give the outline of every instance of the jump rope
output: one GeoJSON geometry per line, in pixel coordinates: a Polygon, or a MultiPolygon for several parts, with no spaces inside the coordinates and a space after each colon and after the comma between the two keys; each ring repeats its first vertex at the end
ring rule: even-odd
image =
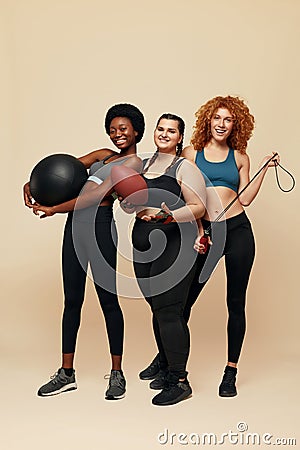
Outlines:
{"type": "MultiPolygon", "coordinates": [[[[200,244],[204,245],[203,253],[205,254],[208,248],[208,240],[211,234],[212,229],[214,224],[219,221],[237,200],[240,196],[263,170],[279,153],[275,153],[257,172],[244,187],[234,198],[221,212],[216,218],[204,231],[204,235],[200,239],[200,244]]],[[[293,175],[277,161],[274,161],[275,166],[275,172],[277,184],[281,191],[287,193],[293,190],[295,186],[295,179],[293,175]],[[278,173],[278,166],[290,176],[292,180],[292,186],[288,189],[283,189],[280,183],[278,173]]]]}
{"type": "MultiPolygon", "coordinates": [[[[233,199],[221,212],[216,218],[204,231],[204,235],[200,239],[200,243],[204,246],[203,253],[206,253],[208,246],[208,240],[211,234],[211,231],[214,224],[219,221],[237,200],[240,196],[263,170],[278,154],[276,151],[257,172],[244,187],[233,199]]],[[[281,164],[275,160],[274,164],[277,184],[280,190],[285,193],[289,192],[293,190],[295,186],[295,179],[293,175],[285,168],[281,164]],[[278,171],[278,166],[290,176],[292,180],[292,186],[288,189],[284,189],[281,185],[279,180],[278,171]]],[[[173,215],[161,209],[151,220],[151,223],[161,223],[166,224],[173,221],[173,215]]],[[[118,196],[115,192],[114,195],[116,199],[118,196]]]]}

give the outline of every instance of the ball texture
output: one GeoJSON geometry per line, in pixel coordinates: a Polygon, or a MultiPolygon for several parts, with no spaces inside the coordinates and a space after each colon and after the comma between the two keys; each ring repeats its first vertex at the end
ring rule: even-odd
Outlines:
{"type": "Polygon", "coordinates": [[[53,206],[67,201],[77,197],[86,181],[88,176],[87,171],[83,163],[73,156],[66,154],[53,154],[41,160],[33,169],[30,176],[30,191],[35,201],[44,206],[53,206]]]}
{"type": "Polygon", "coordinates": [[[123,165],[112,167],[111,172],[111,180],[113,184],[115,192],[125,200],[135,205],[142,205],[148,202],[148,191],[146,182],[142,176],[137,172],[133,169],[123,165]]]}

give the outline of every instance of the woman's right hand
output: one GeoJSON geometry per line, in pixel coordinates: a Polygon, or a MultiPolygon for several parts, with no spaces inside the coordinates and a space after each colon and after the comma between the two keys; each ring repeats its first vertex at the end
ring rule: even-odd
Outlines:
{"type": "Polygon", "coordinates": [[[40,217],[40,219],[53,216],[55,213],[54,209],[53,207],[40,205],[38,203],[34,203],[32,206],[34,214],[40,217]],[[41,212],[44,214],[40,215],[40,213],[41,212]]]}
{"type": "MultiPolygon", "coordinates": [[[[203,234],[199,234],[197,238],[195,240],[194,247],[193,247],[197,252],[201,254],[205,254],[205,245],[201,243],[200,242],[201,238],[205,235],[203,234]]],[[[208,245],[212,246],[211,245],[213,244],[211,240],[210,236],[207,237],[208,241],[208,245]]]]}
{"type": "Polygon", "coordinates": [[[30,208],[34,207],[33,206],[33,198],[30,191],[30,184],[28,181],[23,187],[23,197],[25,205],[26,206],[30,208]]]}

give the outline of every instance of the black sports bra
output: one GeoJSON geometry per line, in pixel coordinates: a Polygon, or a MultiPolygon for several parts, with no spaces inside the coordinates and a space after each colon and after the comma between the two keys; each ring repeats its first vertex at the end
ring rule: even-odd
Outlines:
{"type": "MultiPolygon", "coordinates": [[[[168,171],[168,172],[154,178],[148,178],[142,174],[142,175],[146,182],[148,189],[148,200],[145,206],[156,208],[161,208],[161,203],[165,202],[167,206],[171,209],[177,209],[185,205],[185,204],[181,188],[176,178],[177,170],[182,163],[185,158],[180,158],[168,171]]],[[[143,167],[144,169],[150,158],[143,160],[143,167]]]]}

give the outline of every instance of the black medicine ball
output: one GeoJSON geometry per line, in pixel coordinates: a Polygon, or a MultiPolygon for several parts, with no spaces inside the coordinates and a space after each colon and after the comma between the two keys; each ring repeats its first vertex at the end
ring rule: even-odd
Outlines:
{"type": "Polygon", "coordinates": [[[30,178],[30,191],[35,201],[44,206],[53,206],[59,204],[77,197],[86,181],[88,176],[87,171],[83,163],[73,156],[66,154],[53,154],[41,160],[33,169],[30,178]]]}

